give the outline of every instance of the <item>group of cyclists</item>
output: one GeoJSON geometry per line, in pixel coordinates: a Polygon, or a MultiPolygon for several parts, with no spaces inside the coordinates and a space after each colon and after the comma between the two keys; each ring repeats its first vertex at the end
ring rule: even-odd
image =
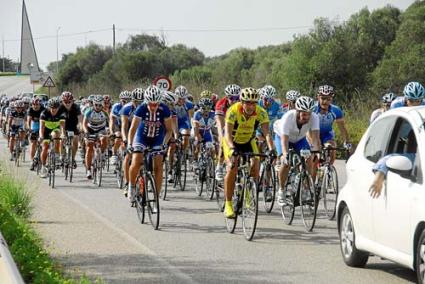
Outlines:
{"type": "MultiPolygon", "coordinates": [[[[331,85],[322,85],[317,89],[316,98],[302,95],[297,90],[288,90],[285,103],[279,101],[276,89],[269,84],[259,89],[248,87],[243,89],[235,83],[224,87],[224,95],[220,100],[218,95],[208,90],[201,91],[197,103],[185,86],[179,86],[173,91],[161,90],[154,85],[121,92],[114,104],[110,95],[93,95],[76,99],[71,92],[65,91],[60,96],[44,101],[36,95],[30,98],[0,96],[0,125],[8,142],[11,161],[16,157],[15,148],[18,142],[23,146],[29,145],[30,159],[34,160],[37,148],[41,149],[41,177],[47,177],[48,151],[55,151],[57,166],[64,162],[64,140],[72,132],[72,168],[77,168],[76,157],[79,148],[88,179],[93,179],[92,166],[96,146],[104,158],[115,166],[120,160],[122,164],[125,195],[133,205],[136,195],[136,180],[145,159],[147,149],[152,156],[152,168],[156,189],[160,194],[163,183],[173,183],[175,176],[165,173],[168,178],[164,180],[164,167],[171,173],[175,168],[177,146],[184,152],[191,152],[193,171],[197,170],[201,144],[208,148],[215,162],[215,179],[224,184],[224,218],[235,218],[233,199],[238,166],[238,157],[245,153],[263,153],[272,160],[278,175],[277,203],[282,206],[286,203],[291,192],[285,191],[291,164],[289,157],[291,150],[297,152],[312,150],[305,160],[309,174],[315,179],[321,149],[325,144],[336,148],[334,124],[338,125],[345,149],[350,149],[351,145],[342,109],[334,104],[335,90],[331,85]]],[[[372,114],[371,121],[390,108],[424,104],[424,89],[418,82],[411,82],[404,88],[404,97],[397,97],[390,92],[382,97],[382,107],[372,114]]],[[[251,158],[251,176],[258,181],[261,158],[251,158]]],[[[331,151],[331,163],[335,161],[336,151],[331,151]]],[[[31,170],[35,167],[33,162],[31,170]]]]}

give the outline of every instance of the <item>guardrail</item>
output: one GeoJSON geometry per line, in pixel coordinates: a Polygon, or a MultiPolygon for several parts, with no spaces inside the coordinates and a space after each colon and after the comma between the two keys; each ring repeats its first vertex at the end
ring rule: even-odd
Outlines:
{"type": "Polygon", "coordinates": [[[22,277],[11,255],[5,240],[0,231],[0,283],[9,284],[7,283],[16,284],[24,284],[22,277]]]}

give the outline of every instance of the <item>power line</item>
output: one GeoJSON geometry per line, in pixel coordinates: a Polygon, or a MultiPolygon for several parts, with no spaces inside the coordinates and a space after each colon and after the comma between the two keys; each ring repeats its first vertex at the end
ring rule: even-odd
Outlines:
{"type": "MultiPolygon", "coordinates": [[[[203,32],[201,33],[210,32],[254,32],[271,31],[292,30],[296,30],[310,28],[313,26],[293,26],[291,27],[275,27],[253,28],[216,28],[194,29],[171,29],[155,28],[116,28],[117,31],[127,31],[150,32],[170,32],[185,33],[183,32],[192,33],[196,33],[203,32]]],[[[60,38],[78,36],[87,34],[104,32],[108,31],[112,31],[112,28],[102,28],[104,29],[99,29],[73,33],[63,34],[58,35],[60,38]]],[[[47,35],[45,36],[33,37],[34,40],[52,39],[57,37],[55,35],[47,35]]],[[[30,38],[26,38],[22,39],[5,39],[4,42],[11,42],[31,40],[30,38]]]]}
{"type": "MultiPolygon", "coordinates": [[[[113,30],[110,28],[104,28],[106,29],[91,30],[83,32],[70,33],[66,34],[59,34],[58,38],[59,37],[61,38],[65,37],[69,37],[83,35],[93,33],[103,32],[113,30]]],[[[56,35],[45,35],[47,36],[33,37],[34,40],[47,39],[56,38],[56,35]]],[[[6,42],[20,41],[31,40],[30,38],[26,38],[24,39],[13,39],[3,40],[6,42]]]]}
{"type": "Polygon", "coordinates": [[[292,27],[275,27],[253,28],[219,28],[197,29],[166,29],[160,28],[156,29],[146,28],[119,28],[116,30],[123,31],[135,31],[152,32],[156,31],[167,32],[249,32],[268,31],[291,30],[311,28],[313,26],[294,26],[292,27]]]}

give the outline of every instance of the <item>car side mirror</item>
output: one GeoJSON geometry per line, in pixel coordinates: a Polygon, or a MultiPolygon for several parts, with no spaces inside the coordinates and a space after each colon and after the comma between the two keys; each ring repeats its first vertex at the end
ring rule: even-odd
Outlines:
{"type": "Polygon", "coordinates": [[[390,157],[386,162],[386,165],[390,171],[400,175],[405,178],[411,178],[410,174],[413,167],[411,160],[404,156],[400,155],[390,157]]]}

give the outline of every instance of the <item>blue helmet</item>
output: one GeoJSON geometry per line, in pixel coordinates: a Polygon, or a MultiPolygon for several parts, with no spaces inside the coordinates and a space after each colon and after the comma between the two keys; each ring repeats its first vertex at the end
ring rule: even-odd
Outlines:
{"type": "Polygon", "coordinates": [[[419,100],[424,98],[425,96],[425,90],[423,86],[418,82],[409,82],[404,88],[403,93],[406,99],[415,100],[419,100]]]}

